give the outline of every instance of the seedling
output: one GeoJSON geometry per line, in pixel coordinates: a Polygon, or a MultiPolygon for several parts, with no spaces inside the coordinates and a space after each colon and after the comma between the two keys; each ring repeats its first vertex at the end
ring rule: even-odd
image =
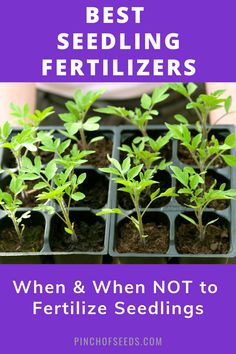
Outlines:
{"type": "Polygon", "coordinates": [[[17,134],[11,137],[12,129],[9,123],[7,122],[6,121],[0,129],[0,148],[5,148],[10,150],[15,159],[17,166],[19,172],[22,166],[22,156],[27,155],[28,151],[35,152],[37,151],[37,148],[35,144],[36,144],[38,140],[35,136],[35,128],[26,128],[17,134]]]}
{"type": "Polygon", "coordinates": [[[175,117],[180,124],[165,124],[171,133],[172,137],[180,141],[182,145],[186,147],[191,155],[196,165],[202,173],[211,167],[218,158],[223,159],[226,164],[233,167],[236,167],[236,157],[230,154],[231,149],[236,149],[236,138],[235,134],[231,134],[225,138],[224,142],[220,142],[214,135],[209,136],[210,129],[207,126],[208,115],[212,111],[224,107],[225,111],[224,115],[220,117],[218,121],[228,114],[234,113],[229,111],[231,106],[231,98],[230,96],[225,99],[221,98],[224,92],[223,90],[219,90],[209,95],[200,95],[194,102],[191,98],[192,93],[196,90],[196,85],[189,83],[186,88],[183,84],[172,84],[169,86],[182,94],[189,100],[189,104],[187,105],[187,109],[194,109],[198,117],[198,120],[195,127],[197,132],[196,136],[192,136],[188,121],[184,116],[178,114],[175,117]]]}
{"type": "Polygon", "coordinates": [[[37,109],[38,110],[35,110],[33,114],[30,113],[30,109],[28,104],[26,104],[22,107],[19,106],[11,102],[10,107],[12,110],[11,114],[16,120],[17,124],[24,128],[28,128],[33,127],[37,129],[42,122],[48,117],[54,113],[54,109],[52,106],[48,107],[42,111],[37,109]]]}
{"type": "MultiPolygon", "coordinates": [[[[194,83],[188,83],[186,87],[183,83],[176,83],[174,84],[169,84],[169,87],[179,93],[186,97],[189,102],[186,107],[188,109],[193,109],[198,117],[198,121],[196,125],[197,130],[202,134],[202,138],[207,140],[209,131],[207,127],[207,124],[210,112],[211,112],[220,108],[224,108],[225,111],[223,115],[220,116],[216,122],[217,123],[229,114],[235,113],[230,111],[232,103],[232,97],[228,96],[227,98],[222,98],[222,96],[225,92],[225,90],[218,90],[210,94],[200,94],[194,102],[192,98],[192,94],[196,91],[197,87],[194,83]]],[[[179,121],[183,120],[182,122],[186,123],[186,119],[181,115],[176,115],[176,117],[179,121]]]]}
{"type": "Polygon", "coordinates": [[[128,110],[122,107],[110,106],[103,108],[95,109],[95,111],[100,113],[107,114],[120,117],[125,119],[128,123],[134,125],[141,132],[144,137],[148,135],[147,130],[148,122],[153,119],[153,117],[159,115],[158,110],[154,109],[155,105],[163,101],[168,98],[169,94],[167,92],[169,86],[163,86],[155,89],[152,95],[150,96],[146,93],[142,95],[140,103],[140,108],[135,108],[135,110],[128,110]]]}
{"type": "Polygon", "coordinates": [[[169,130],[174,138],[180,141],[182,145],[186,147],[191,155],[196,165],[202,173],[203,172],[211,167],[218,158],[222,158],[226,164],[232,167],[236,167],[236,157],[226,152],[230,152],[231,150],[236,148],[236,138],[235,134],[231,134],[226,137],[223,143],[220,143],[217,138],[213,134],[210,140],[203,139],[202,133],[199,133],[192,138],[191,132],[187,125],[188,124],[171,125],[166,123],[166,125],[169,130]]]}
{"type": "Polygon", "coordinates": [[[227,200],[231,199],[236,196],[236,189],[225,190],[226,184],[221,184],[218,190],[216,187],[216,179],[212,184],[208,190],[204,189],[203,186],[204,182],[203,173],[198,173],[191,167],[185,167],[182,171],[179,167],[173,166],[170,167],[173,172],[172,176],[180,182],[182,186],[177,192],[177,194],[182,195],[187,195],[189,202],[185,205],[193,210],[196,217],[196,220],[184,214],[179,214],[186,220],[196,226],[199,233],[199,238],[202,242],[205,238],[208,226],[216,222],[218,218],[210,221],[205,226],[203,223],[203,215],[210,202],[214,200],[218,200],[223,199],[227,200]]]}
{"type": "Polygon", "coordinates": [[[77,236],[75,232],[75,225],[70,219],[69,211],[72,200],[79,201],[85,198],[84,194],[78,191],[79,185],[83,183],[86,177],[85,172],[78,176],[74,172],[75,164],[71,164],[62,171],[58,168],[56,160],[50,161],[44,169],[39,157],[36,156],[33,163],[28,157],[23,157],[22,171],[24,180],[38,180],[40,181],[34,185],[34,190],[44,190],[37,195],[37,200],[43,203],[33,209],[44,211],[50,214],[56,213],[65,225],[65,231],[71,235],[73,243],[77,241],[77,236]],[[60,209],[61,215],[58,211],[56,205],[48,205],[48,201],[56,201],[60,209]]]}
{"type": "Polygon", "coordinates": [[[70,138],[62,142],[60,138],[55,138],[49,134],[45,134],[43,131],[37,134],[40,138],[41,144],[38,149],[48,152],[54,153],[55,157],[54,161],[59,165],[65,168],[71,167],[76,168],[88,161],[85,158],[90,154],[95,152],[91,150],[80,151],[77,144],[73,144],[72,148],[68,153],[66,148],[70,147],[71,142],[70,138]]]}
{"type": "Polygon", "coordinates": [[[25,187],[21,178],[14,176],[12,177],[9,187],[11,193],[9,193],[5,192],[0,189],[0,205],[2,209],[6,212],[7,216],[11,219],[15,229],[17,235],[19,239],[20,243],[23,243],[23,234],[25,227],[26,226],[22,223],[24,219],[26,219],[30,217],[30,211],[28,211],[22,214],[18,217],[16,213],[17,213],[18,208],[20,207],[22,203],[20,199],[18,197],[23,191],[25,187]]]}
{"type": "Polygon", "coordinates": [[[127,154],[131,159],[134,165],[137,165],[143,163],[145,169],[155,168],[157,172],[157,170],[164,170],[171,164],[163,159],[161,155],[161,150],[170,140],[171,134],[167,133],[164,137],[160,136],[155,140],[149,137],[136,137],[133,141],[131,146],[124,144],[119,149],[127,154]]]}
{"type": "Polygon", "coordinates": [[[98,116],[95,116],[88,118],[87,117],[88,112],[94,102],[100,98],[104,92],[104,89],[96,92],[88,92],[84,94],[81,90],[77,90],[74,96],[74,101],[71,100],[66,102],[67,113],[60,114],[59,117],[65,122],[64,126],[67,131],[59,130],[60,133],[71,139],[75,141],[81,146],[82,150],[88,150],[89,146],[97,141],[98,141],[104,138],[100,136],[92,139],[88,142],[86,138],[85,131],[96,131],[100,128],[98,123],[102,118],[98,116]],[[80,139],[77,138],[76,135],[79,131],[80,139]]]}
{"type": "Polygon", "coordinates": [[[158,183],[152,179],[156,171],[155,169],[148,169],[142,172],[143,164],[141,164],[131,168],[131,160],[128,156],[121,164],[115,159],[108,156],[108,159],[113,166],[106,168],[100,168],[101,171],[107,173],[115,175],[113,179],[116,183],[122,186],[118,190],[129,194],[134,206],[136,213],[137,217],[130,216],[124,213],[121,209],[117,208],[105,208],[100,211],[97,215],[113,214],[119,214],[124,216],[128,218],[134,225],[137,229],[141,240],[144,242],[145,238],[149,236],[144,232],[143,219],[146,212],[153,202],[157,199],[163,197],[168,197],[174,195],[174,188],[168,188],[165,192],[161,193],[158,187],[150,196],[150,201],[144,209],[141,209],[140,203],[140,199],[141,193],[145,191],[149,187],[158,183]]]}

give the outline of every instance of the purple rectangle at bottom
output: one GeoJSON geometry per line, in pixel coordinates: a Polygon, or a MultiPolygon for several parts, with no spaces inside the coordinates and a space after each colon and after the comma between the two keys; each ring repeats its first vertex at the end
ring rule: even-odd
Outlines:
{"type": "Polygon", "coordinates": [[[22,353],[26,354],[53,353],[61,354],[78,353],[161,353],[165,354],[178,353],[185,354],[234,352],[235,340],[235,285],[236,265],[55,265],[0,265],[0,285],[1,299],[0,303],[1,325],[0,347],[3,354],[22,353]]]}

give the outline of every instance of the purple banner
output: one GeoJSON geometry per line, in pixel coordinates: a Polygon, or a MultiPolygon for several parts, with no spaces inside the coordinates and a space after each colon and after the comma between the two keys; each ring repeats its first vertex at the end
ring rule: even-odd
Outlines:
{"type": "Polygon", "coordinates": [[[236,53],[234,47],[234,25],[235,3],[231,0],[226,0],[221,6],[214,2],[208,2],[201,0],[191,6],[187,0],[166,2],[146,0],[110,1],[106,0],[99,2],[92,0],[81,2],[74,0],[69,0],[65,3],[44,0],[34,3],[28,0],[9,2],[2,2],[0,27],[1,49],[0,81],[99,81],[236,81],[236,72],[233,68],[236,60],[236,53]],[[94,14],[89,17],[85,7],[96,7],[94,14]],[[58,40],[60,33],[62,37],[58,40]]]}
{"type": "Polygon", "coordinates": [[[1,352],[8,353],[24,352],[25,354],[52,353],[111,353],[184,353],[214,353],[233,352],[235,327],[233,322],[236,314],[235,299],[235,265],[196,266],[192,265],[180,266],[153,266],[149,265],[107,266],[82,265],[78,266],[35,266],[11,265],[13,266],[2,266],[1,287],[1,352]]]}

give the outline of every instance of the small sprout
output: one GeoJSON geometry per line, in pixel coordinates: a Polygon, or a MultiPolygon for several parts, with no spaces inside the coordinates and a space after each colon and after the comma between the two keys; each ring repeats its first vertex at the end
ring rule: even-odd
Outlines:
{"type": "Polygon", "coordinates": [[[178,195],[184,195],[188,196],[189,202],[185,205],[191,209],[195,212],[196,221],[188,216],[184,214],[179,214],[188,221],[196,226],[198,230],[199,234],[199,238],[202,242],[205,239],[206,231],[209,225],[217,221],[217,219],[211,221],[205,225],[203,223],[203,215],[205,210],[208,206],[210,202],[214,200],[225,199],[231,199],[236,196],[236,190],[234,189],[225,190],[225,184],[222,184],[219,189],[216,189],[216,181],[214,181],[207,192],[203,185],[205,181],[204,176],[205,172],[203,173],[198,173],[191,167],[185,167],[183,170],[175,166],[170,167],[173,172],[172,176],[180,182],[182,186],[177,192],[178,195]]]}
{"type": "Polygon", "coordinates": [[[36,142],[37,144],[38,140],[35,136],[35,128],[26,128],[17,134],[12,136],[11,137],[12,130],[8,122],[7,122],[3,124],[2,128],[0,128],[0,148],[5,148],[10,150],[15,158],[18,170],[20,170],[22,165],[22,159],[23,155],[26,155],[28,151],[35,152],[37,151],[36,142]]]}
{"type": "Polygon", "coordinates": [[[131,159],[134,165],[137,165],[143,163],[145,169],[154,168],[157,170],[165,170],[171,163],[167,162],[162,158],[161,154],[161,150],[170,140],[171,133],[167,133],[164,137],[160,136],[155,140],[148,137],[138,137],[133,140],[131,147],[125,144],[119,149],[127,154],[131,159]]]}
{"type": "Polygon", "coordinates": [[[59,132],[67,137],[72,140],[74,140],[79,144],[80,144],[83,150],[88,150],[89,145],[90,145],[97,141],[102,139],[104,137],[97,137],[87,142],[85,131],[97,131],[99,128],[99,122],[102,118],[98,116],[95,116],[87,118],[87,114],[93,103],[101,97],[105,91],[101,90],[96,92],[92,92],[90,91],[84,94],[81,90],[77,90],[75,94],[74,99],[66,102],[67,113],[60,114],[59,116],[64,122],[64,126],[67,131],[59,130],[59,132]],[[75,136],[79,132],[80,136],[80,140],[75,136]]]}
{"type": "Polygon", "coordinates": [[[109,174],[116,175],[112,178],[117,184],[122,186],[118,190],[129,194],[134,206],[136,213],[136,218],[132,216],[131,217],[118,208],[112,209],[106,208],[101,210],[97,215],[101,215],[113,213],[122,215],[128,218],[134,225],[137,229],[141,240],[144,241],[147,236],[144,231],[143,218],[146,212],[153,202],[157,199],[162,197],[173,196],[174,194],[174,188],[168,188],[165,192],[161,193],[158,187],[150,196],[150,201],[146,207],[142,210],[140,206],[140,199],[141,193],[151,186],[158,183],[152,179],[156,171],[155,169],[148,169],[142,172],[143,168],[143,164],[138,165],[134,167],[131,167],[131,160],[129,156],[120,164],[117,160],[108,156],[108,159],[113,166],[105,168],[100,168],[101,171],[109,174]]]}
{"type": "Polygon", "coordinates": [[[151,96],[150,96],[145,93],[142,95],[140,103],[140,108],[135,108],[135,110],[128,110],[125,108],[120,107],[110,106],[103,108],[95,109],[95,111],[101,113],[116,116],[123,118],[128,122],[138,128],[144,137],[148,135],[147,130],[148,122],[152,120],[155,115],[156,117],[159,113],[155,108],[154,110],[155,105],[163,101],[168,98],[169,94],[167,93],[168,87],[167,85],[164,85],[155,89],[151,96]]]}
{"type": "Polygon", "coordinates": [[[0,189],[0,207],[5,211],[7,215],[12,221],[17,235],[21,243],[23,243],[23,234],[25,227],[23,220],[29,218],[30,216],[30,211],[28,211],[22,214],[18,217],[16,214],[18,209],[21,205],[22,203],[20,199],[18,198],[19,194],[21,194],[25,188],[25,186],[21,178],[17,176],[13,176],[10,183],[9,188],[10,192],[9,193],[5,192],[0,189]]]}
{"type": "Polygon", "coordinates": [[[37,129],[42,122],[48,117],[54,113],[54,108],[50,106],[51,107],[48,107],[42,111],[37,109],[38,110],[35,110],[33,114],[30,113],[30,109],[28,104],[26,104],[22,107],[19,106],[11,102],[10,107],[12,110],[11,114],[16,120],[17,124],[24,128],[29,128],[33,127],[37,129]]]}

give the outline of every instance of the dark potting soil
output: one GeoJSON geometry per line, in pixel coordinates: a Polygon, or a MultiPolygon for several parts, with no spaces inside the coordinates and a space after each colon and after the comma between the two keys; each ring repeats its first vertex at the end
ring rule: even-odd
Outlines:
{"type": "MultiPolygon", "coordinates": [[[[112,140],[106,137],[103,139],[94,143],[90,146],[89,145],[88,150],[92,150],[96,151],[96,152],[84,158],[89,161],[86,163],[95,167],[105,167],[109,166],[110,163],[107,158],[107,155],[112,155],[112,151],[113,145],[112,140]]],[[[71,144],[66,150],[64,154],[68,154],[72,146],[71,144]]],[[[79,145],[79,149],[82,150],[81,145],[79,145]]]]}
{"type": "Polygon", "coordinates": [[[77,236],[77,242],[73,242],[71,236],[64,231],[64,226],[60,222],[56,225],[50,241],[50,244],[52,251],[62,252],[65,251],[70,252],[74,251],[83,252],[98,252],[103,250],[104,246],[104,240],[105,228],[103,223],[98,221],[92,224],[88,224],[88,223],[84,221],[80,221],[75,224],[75,232],[77,236]]]}
{"type": "Polygon", "coordinates": [[[120,253],[161,253],[165,254],[167,252],[169,244],[169,229],[167,225],[163,224],[158,224],[151,222],[144,224],[144,232],[149,236],[144,239],[146,240],[141,240],[138,231],[131,221],[128,221],[119,226],[118,232],[118,236],[116,240],[117,250],[120,253]]]}
{"type": "MultiPolygon", "coordinates": [[[[223,210],[229,207],[230,203],[230,200],[226,200],[220,199],[218,200],[214,200],[208,204],[208,208],[212,208],[218,210],[223,210]]],[[[180,204],[186,206],[184,205],[189,204],[189,200],[190,200],[189,196],[183,194],[176,198],[176,199],[180,204]]],[[[205,184],[207,192],[213,183],[215,179],[214,177],[209,174],[207,174],[205,180],[205,184]]],[[[218,189],[222,182],[217,182],[216,187],[218,189]]],[[[180,187],[181,187],[179,183],[177,183],[177,192],[180,187]]]]}
{"type": "Polygon", "coordinates": [[[83,184],[79,186],[79,191],[85,194],[85,199],[82,200],[77,202],[73,200],[72,199],[71,206],[72,207],[88,207],[94,209],[99,209],[105,206],[107,202],[108,194],[108,188],[104,182],[104,178],[99,178],[96,180],[92,180],[88,178],[87,178],[83,184]]]}
{"type": "MultiPolygon", "coordinates": [[[[147,206],[150,201],[150,197],[151,193],[155,191],[158,188],[160,188],[160,193],[171,187],[171,179],[167,178],[170,176],[166,173],[161,171],[156,174],[155,179],[155,180],[159,182],[159,183],[151,186],[149,192],[147,189],[141,194],[140,199],[140,205],[143,209],[147,206]]],[[[118,202],[121,208],[128,210],[130,210],[134,209],[134,206],[129,194],[125,192],[119,191],[118,194],[118,202]]],[[[157,199],[151,204],[150,208],[160,208],[168,204],[171,198],[169,197],[162,197],[157,199]]]]}
{"type": "Polygon", "coordinates": [[[22,245],[13,226],[6,227],[0,231],[0,252],[38,252],[42,249],[44,240],[44,226],[40,225],[33,226],[26,226],[23,235],[23,242],[22,245]]]}
{"type": "Polygon", "coordinates": [[[197,228],[193,225],[189,223],[187,224],[183,222],[177,227],[176,234],[176,245],[177,251],[181,254],[228,254],[230,247],[230,237],[228,228],[224,225],[215,224],[211,225],[207,228],[205,239],[201,241],[198,236],[198,232],[197,228]]]}
{"type": "Polygon", "coordinates": [[[105,137],[103,140],[96,142],[92,145],[91,149],[96,151],[95,153],[88,156],[88,163],[96,167],[105,167],[109,166],[110,163],[107,158],[107,155],[112,155],[112,149],[113,145],[111,140],[105,137]]]}

